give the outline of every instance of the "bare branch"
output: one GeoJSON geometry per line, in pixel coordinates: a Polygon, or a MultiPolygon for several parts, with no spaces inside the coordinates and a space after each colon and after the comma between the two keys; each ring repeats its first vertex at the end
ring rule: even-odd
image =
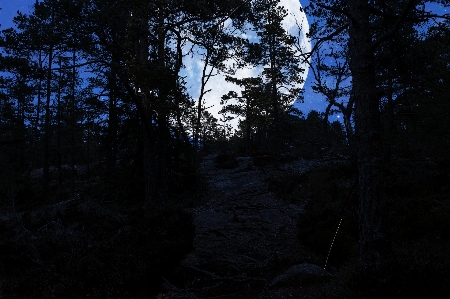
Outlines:
{"type": "Polygon", "coordinates": [[[67,66],[62,66],[57,68],[53,68],[50,70],[54,71],[58,71],[70,69],[81,67],[94,64],[99,64],[109,65],[109,63],[107,61],[103,60],[92,60],[94,61],[90,61],[78,64],[67,66]]]}
{"type": "MultiPolygon", "coordinates": [[[[345,24],[330,34],[324,37],[318,39],[317,41],[309,53],[306,53],[300,56],[303,56],[305,62],[309,60],[315,51],[317,51],[320,46],[326,41],[330,40],[345,30],[349,25],[349,23],[347,23],[345,24]]],[[[300,49],[299,49],[297,50],[302,50],[300,49]]]]}

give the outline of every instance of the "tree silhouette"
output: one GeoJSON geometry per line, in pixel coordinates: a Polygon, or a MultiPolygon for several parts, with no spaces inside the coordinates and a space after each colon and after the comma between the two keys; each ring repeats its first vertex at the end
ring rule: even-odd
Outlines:
{"type": "Polygon", "coordinates": [[[352,76],[352,88],[351,95],[355,103],[355,125],[357,141],[358,170],[359,174],[360,222],[360,252],[363,263],[377,265],[381,264],[381,259],[389,250],[389,243],[383,219],[385,215],[386,197],[384,190],[384,172],[386,168],[383,150],[386,146],[380,116],[380,93],[377,86],[376,75],[378,50],[389,41],[407,24],[420,24],[437,16],[423,12],[424,1],[402,1],[390,4],[383,1],[371,3],[364,1],[354,0],[350,1],[321,1],[311,2],[309,12],[320,19],[313,27],[317,40],[313,50],[317,50],[323,42],[339,37],[344,31],[348,34],[346,38],[349,49],[349,65],[352,76]],[[327,23],[328,27],[319,27],[322,21],[327,23]],[[385,26],[379,26],[380,22],[389,25],[385,26]]]}

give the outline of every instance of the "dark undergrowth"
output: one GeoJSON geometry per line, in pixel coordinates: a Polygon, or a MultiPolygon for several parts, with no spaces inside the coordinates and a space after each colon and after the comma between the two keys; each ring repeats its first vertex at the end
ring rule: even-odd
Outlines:
{"type": "Polygon", "coordinates": [[[236,158],[236,155],[228,153],[219,153],[219,154],[215,156],[214,161],[215,167],[219,169],[232,169],[237,167],[238,166],[238,162],[236,158]]]}
{"type": "Polygon", "coordinates": [[[23,212],[0,220],[0,298],[152,298],[160,289],[163,277],[170,273],[187,252],[192,249],[194,231],[193,216],[180,208],[170,207],[155,209],[140,203],[124,205],[101,203],[85,200],[74,200],[27,212],[23,212]]]}
{"type": "Polygon", "coordinates": [[[301,241],[311,251],[311,258],[309,262],[324,266],[336,230],[341,219],[342,223],[330,253],[327,268],[335,276],[328,284],[319,286],[315,292],[317,298],[381,298],[385,297],[400,298],[447,298],[450,293],[450,257],[448,250],[450,243],[450,177],[449,165],[443,161],[424,160],[420,161],[396,160],[386,174],[386,188],[388,199],[386,225],[392,246],[390,253],[384,257],[382,264],[376,269],[362,267],[358,261],[358,207],[357,200],[348,200],[356,178],[356,169],[349,164],[345,163],[331,164],[300,174],[273,175],[269,180],[269,184],[277,195],[284,200],[301,204],[305,201],[305,213],[299,216],[298,225],[298,236],[301,241]]]}
{"type": "Polygon", "coordinates": [[[14,190],[12,202],[5,194],[0,194],[0,207],[4,214],[0,218],[0,298],[153,298],[161,289],[163,277],[167,276],[192,248],[195,228],[192,214],[188,210],[203,203],[209,190],[206,181],[195,167],[186,167],[181,162],[176,171],[172,171],[168,182],[169,200],[163,205],[155,207],[145,202],[141,169],[135,165],[108,170],[103,164],[90,168],[89,176],[76,175],[74,182],[67,178],[58,184],[57,177],[52,178],[48,197],[43,196],[40,180],[33,177],[24,177],[14,190]]]}

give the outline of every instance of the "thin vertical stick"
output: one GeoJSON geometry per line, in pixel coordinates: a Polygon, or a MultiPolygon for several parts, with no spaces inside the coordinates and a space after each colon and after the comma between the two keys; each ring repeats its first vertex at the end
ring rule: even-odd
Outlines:
{"type": "Polygon", "coordinates": [[[325,262],[324,269],[325,270],[326,269],[330,254],[335,241],[336,237],[338,233],[344,217],[345,212],[346,212],[349,207],[352,200],[356,192],[358,185],[358,179],[356,179],[355,183],[354,183],[349,195],[349,196],[344,207],[342,211],[343,215],[339,223],[335,233],[331,244],[329,249],[327,257],[325,262]]]}
{"type": "Polygon", "coordinates": [[[332,248],[334,244],[335,240],[340,228],[341,224],[343,220],[343,218],[341,218],[338,226],[335,233],[330,247],[328,253],[325,263],[324,268],[322,269],[326,270],[327,265],[332,248]]]}

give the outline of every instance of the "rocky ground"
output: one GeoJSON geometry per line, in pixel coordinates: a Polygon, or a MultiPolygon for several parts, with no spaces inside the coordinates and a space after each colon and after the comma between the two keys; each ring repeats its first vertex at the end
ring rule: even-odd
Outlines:
{"type": "Polygon", "coordinates": [[[301,206],[286,203],[277,198],[269,190],[265,179],[267,174],[273,171],[292,171],[301,172],[315,166],[319,162],[299,160],[285,165],[290,169],[278,165],[271,165],[263,167],[255,167],[251,158],[238,158],[238,166],[231,169],[220,169],[216,167],[213,155],[204,158],[202,169],[210,184],[211,189],[208,201],[202,206],[194,209],[196,229],[193,251],[183,260],[174,274],[169,277],[165,277],[164,290],[157,298],[261,298],[316,298],[313,291],[331,275],[318,266],[310,263],[314,259],[296,238],[296,221],[303,211],[301,206]]]}

